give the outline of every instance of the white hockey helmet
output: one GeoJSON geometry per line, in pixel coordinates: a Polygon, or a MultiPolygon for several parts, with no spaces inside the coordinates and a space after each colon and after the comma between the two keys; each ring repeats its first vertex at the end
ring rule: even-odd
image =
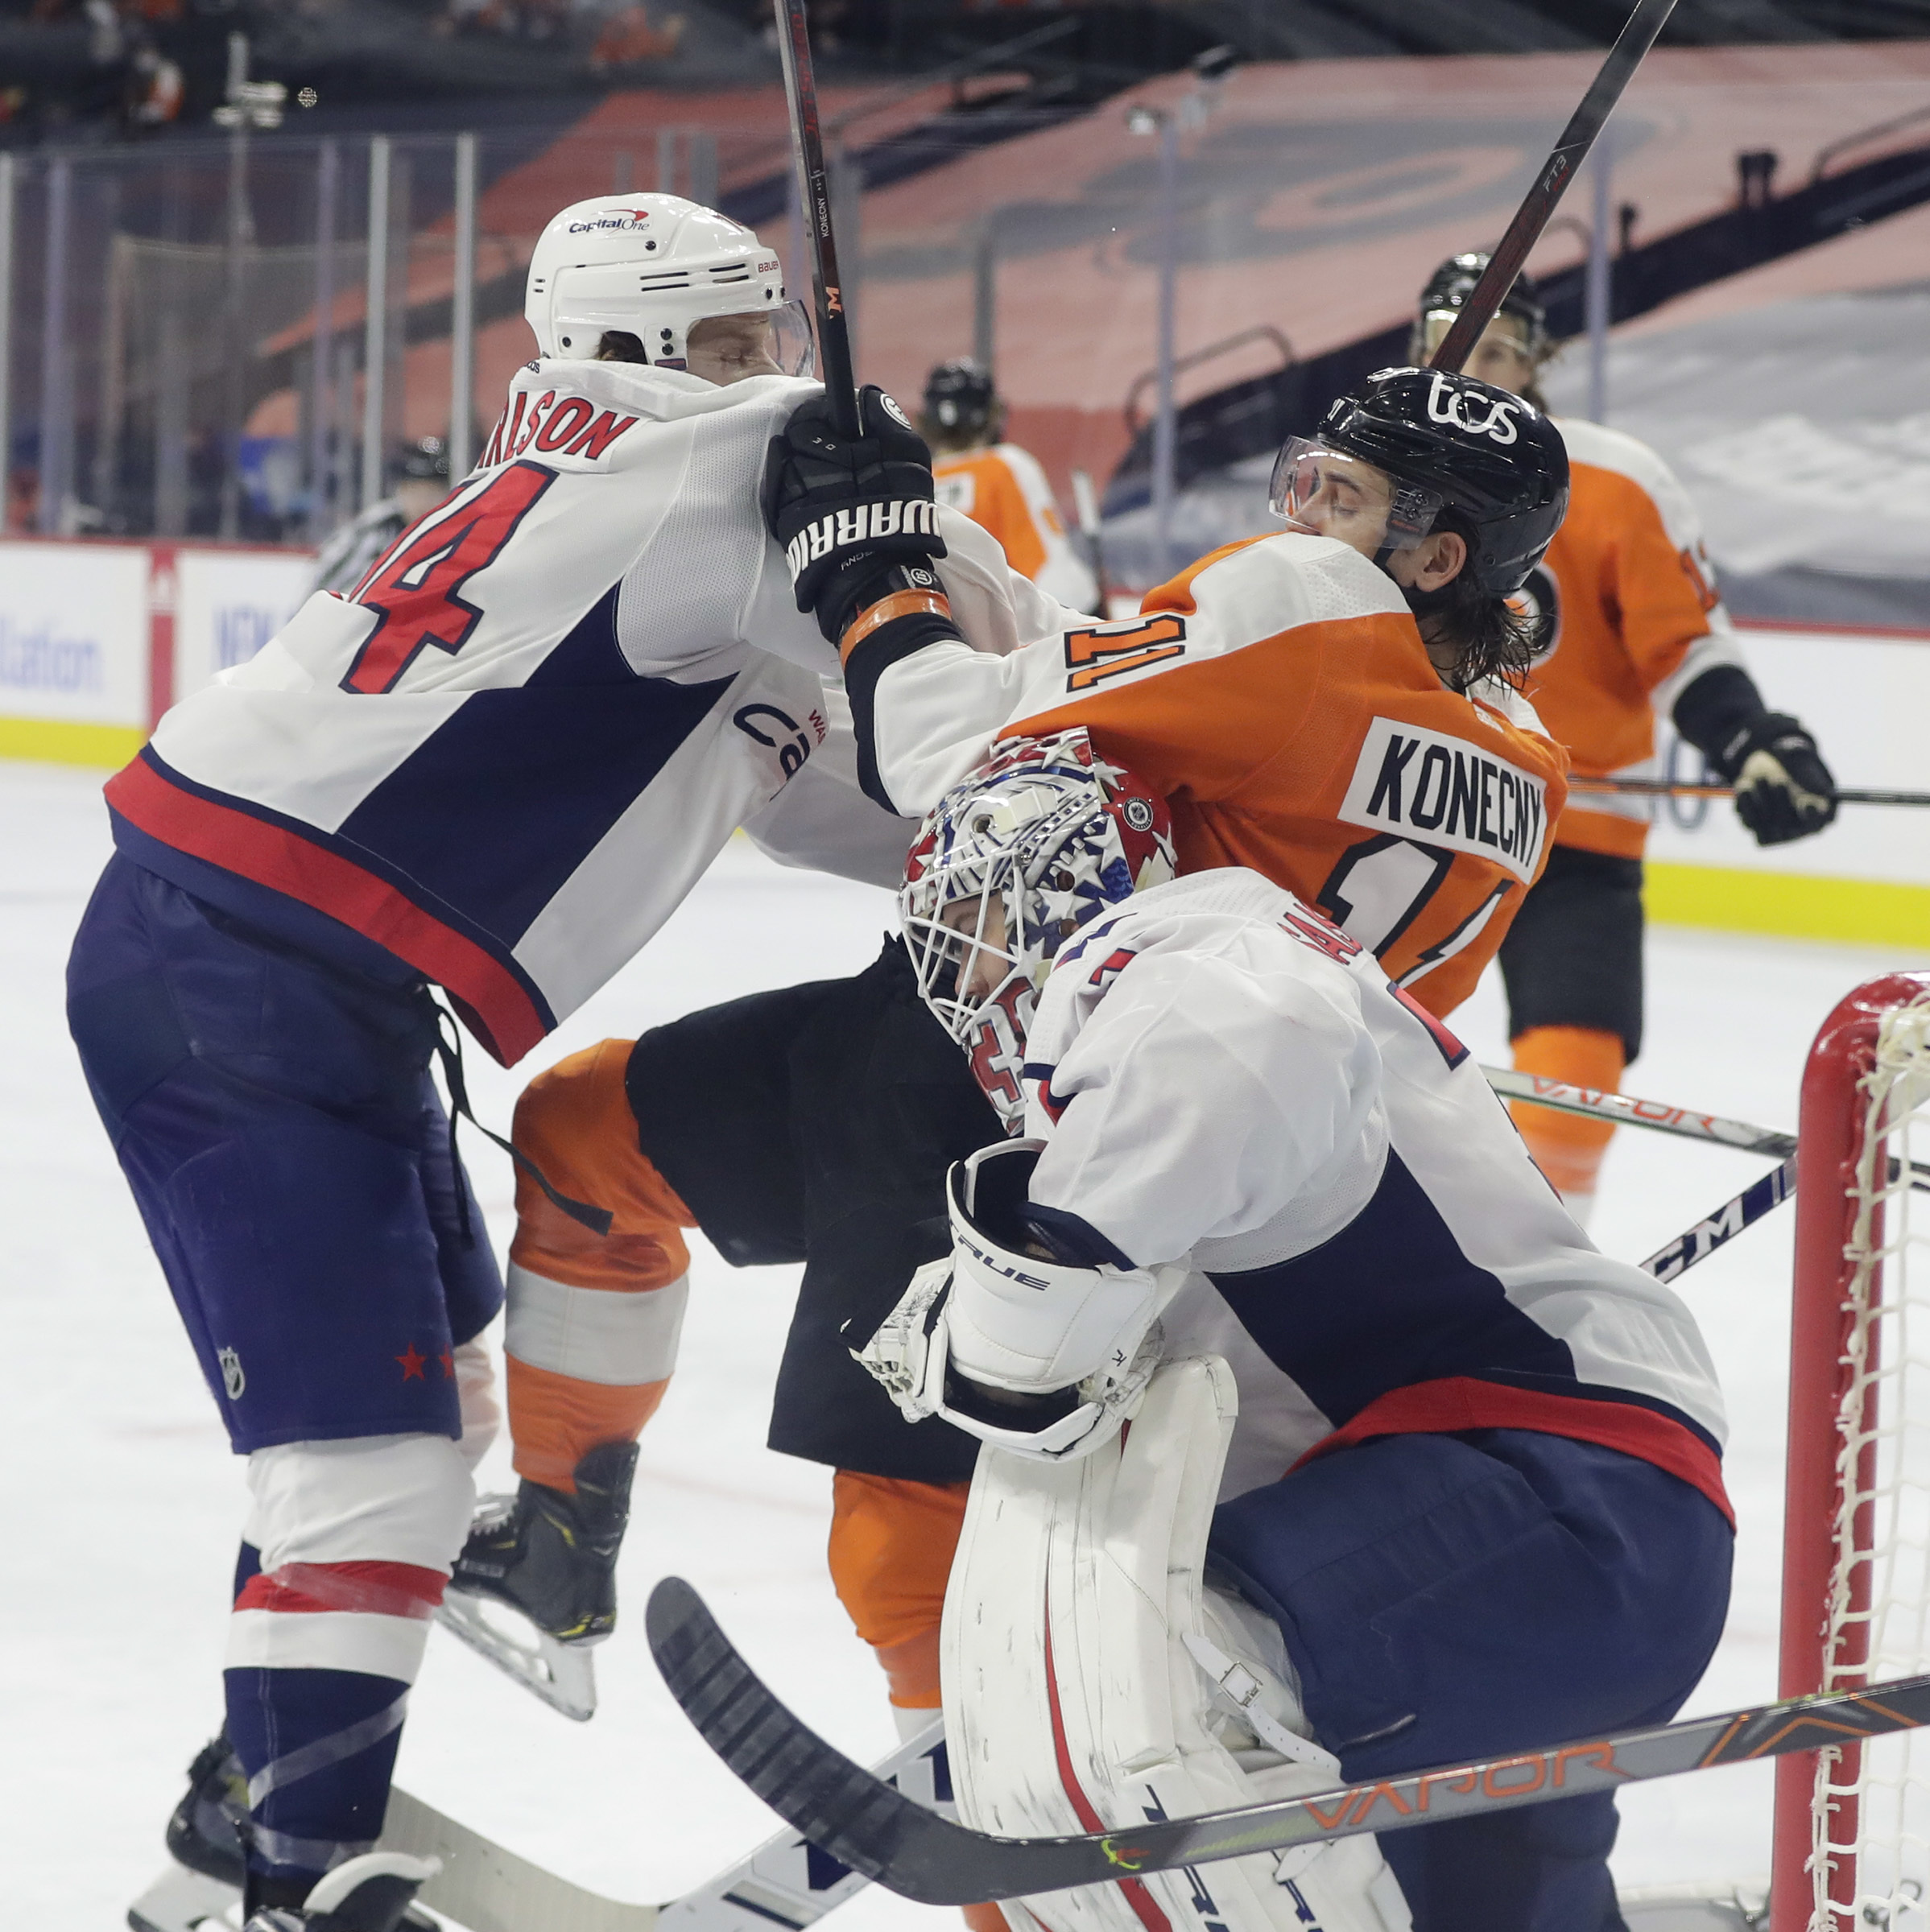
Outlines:
{"type": "Polygon", "coordinates": [[[709,317],[744,314],[769,316],[774,322],[772,356],[787,374],[810,373],[811,330],[800,304],[787,301],[780,258],[750,229],[709,208],[673,195],[650,193],[601,196],[571,204],[552,218],[538,239],[528,272],[524,312],[545,358],[593,359],[605,331],[622,331],[639,337],[649,364],[684,367],[692,325],[709,317]]]}

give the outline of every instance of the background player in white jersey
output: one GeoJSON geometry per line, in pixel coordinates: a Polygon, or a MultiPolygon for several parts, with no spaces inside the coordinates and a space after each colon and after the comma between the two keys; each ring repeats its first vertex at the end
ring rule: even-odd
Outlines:
{"type": "MultiPolygon", "coordinates": [[[[116,848],[81,926],[69,966],[69,1019],[87,1075],[252,1491],[227,1648],[227,1728],[246,1793],[246,1905],[264,1932],[300,1924],[317,1878],[368,1852],[379,1831],[408,1688],[474,1501],[469,1470],[494,1422],[474,1338],[501,1304],[502,1287],[428,1069],[439,1039],[438,984],[492,1053],[513,1063],[644,943],[740,823],[792,855],[880,877],[901,865],[907,832],[825,767],[835,719],[820,676],[836,666],[758,521],[755,485],[769,438],[816,387],[800,378],[808,335],[785,300],[779,262],[747,229],[675,196],[638,196],[575,204],[544,229],[531,266],[526,308],[540,355],[519,373],[479,468],[345,596],[316,594],[259,655],[169,712],[145,752],[108,785],[116,848]]],[[[994,646],[1015,642],[1010,597],[1033,596],[972,525],[956,518],[947,575],[987,613],[994,646]]],[[[307,1922],[329,1932],[389,1932],[410,1889],[406,1869],[318,1903],[307,1922]]],[[[234,1848],[195,1843],[207,1810],[191,1793],[175,1843],[218,1863],[234,1848]]],[[[220,1752],[200,1766],[206,1797],[221,1782],[220,1752]]]]}
{"type": "Polygon", "coordinates": [[[1089,613],[1097,609],[1097,580],[1072,545],[1044,468],[1029,452],[1003,438],[1006,406],[996,392],[991,374],[967,357],[935,366],[928,378],[917,427],[931,449],[937,501],[977,522],[998,540],[1011,566],[1071,610],[1089,613]]]}
{"type": "MultiPolygon", "coordinates": [[[[1077,1831],[1276,1794],[1283,1773],[1314,1790],[1290,1734],[1316,1740],[1353,1781],[1668,1719],[1692,1689],[1721,1634],[1734,1525],[1721,1474],[1723,1412],[1705,1347],[1684,1304],[1641,1271],[1597,1253],[1536,1172],[1467,1050],[1319,912],[1245,868],[1175,877],[1164,802],[1070,732],[1009,741],[934,808],[909,861],[900,913],[924,996],[962,1050],[1015,1035],[1023,1048],[1024,1137],[975,1154],[948,1178],[953,1254],[923,1269],[862,1357],[913,1418],[936,1418],[1011,1453],[982,1459],[945,1614],[945,1706],[962,1806],[981,1827],[1019,1833],[1077,1831]],[[1205,1354],[1231,1364],[1239,1419],[1201,1477],[1191,1469],[1214,1418],[1139,1407],[1156,1361],[1205,1354]],[[1153,1564],[1154,1601],[1109,1581],[1141,1549],[1200,1545],[1217,1492],[1206,1564],[1221,1595],[1203,1624],[1217,1660],[1182,1644],[1164,1563],[1153,1564]],[[1274,1735],[1214,1691],[1237,1660],[1264,1685],[1274,1735]],[[1188,1759],[1148,1743],[1173,1724],[1165,1666],[1192,1726],[1188,1759]],[[1176,1494],[1141,1426],[1185,1452],[1190,1470],[1176,1494]]],[[[1616,1932],[1610,1798],[1571,1800],[1387,1835],[1380,1847],[1420,1932],[1616,1932]]],[[[1403,1905],[1362,1842],[1275,1873],[1271,1857],[1159,1880],[1158,1902],[1179,1926],[1399,1932],[1403,1905]]],[[[1036,1905],[1048,1926],[1130,1928],[1157,1922],[1113,1889],[1036,1905]]]]}
{"type": "MultiPolygon", "coordinates": [[[[1543,650],[1527,689],[1548,731],[1571,754],[1577,775],[1639,777],[1655,774],[1655,720],[1665,717],[1737,791],[1737,814],[1763,846],[1804,838],[1829,824],[1836,812],[1835,787],[1813,740],[1793,716],[1769,710],[1750,677],[1707,557],[1694,505],[1660,456],[1633,437],[1581,419],[1557,420],[1569,453],[1573,491],[1568,517],[1527,587],[1545,624],[1543,650]]],[[[1564,1082],[1613,1090],[1640,1049],[1643,1018],[1642,855],[1653,807],[1648,798],[1576,791],[1557,821],[1548,867],[1523,904],[1501,950],[1516,1067],[1564,1082]]],[[[1537,372],[1552,353],[1542,307],[1525,277],[1517,283],[1470,357],[1468,372],[1539,404],[1537,372]]],[[[1613,1125],[1524,1104],[1515,1117],[1544,1170],[1585,1222],[1613,1125]]],[[[1473,253],[1444,261],[1423,292],[1411,353],[1424,361],[1444,335],[1488,260],[1473,253]]]]}

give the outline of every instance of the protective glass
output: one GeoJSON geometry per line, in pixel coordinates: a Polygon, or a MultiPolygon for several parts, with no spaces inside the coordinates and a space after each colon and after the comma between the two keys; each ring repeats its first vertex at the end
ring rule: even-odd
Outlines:
{"type": "Polygon", "coordinates": [[[1395,478],[1352,456],[1333,450],[1315,439],[1297,436],[1287,439],[1277,457],[1270,486],[1269,505],[1275,516],[1305,528],[1317,528],[1329,507],[1378,501],[1384,491],[1391,489],[1382,548],[1398,551],[1419,543],[1429,532],[1444,501],[1435,491],[1395,478]]]}

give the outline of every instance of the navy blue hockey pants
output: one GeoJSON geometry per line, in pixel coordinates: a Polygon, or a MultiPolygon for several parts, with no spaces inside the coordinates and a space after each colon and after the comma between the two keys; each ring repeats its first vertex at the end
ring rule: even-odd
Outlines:
{"type": "Polygon", "coordinates": [[[254,933],[118,855],[110,861],[82,920],[68,964],[68,1021],[93,1095],[237,1452],[286,1443],[416,1432],[461,1435],[450,1350],[486,1326],[503,1298],[499,1272],[448,1138],[447,1118],[429,1075],[436,1021],[424,985],[413,976],[386,985],[254,933]]]}
{"type": "MultiPolygon", "coordinates": [[[[1279,1621],[1316,1734],[1340,1756],[1348,1779],[1363,1780],[1669,1719],[1693,1689],[1717,1644],[1727,1608],[1733,1534],[1721,1511],[1696,1489],[1654,1465],[1595,1444],[1518,1430],[1390,1436],[1329,1455],[1216,1512],[1208,1567],[1279,1621]]],[[[1380,1835],[1381,1849],[1405,1891],[1417,1932],[1618,1932],[1622,1925],[1606,1863],[1618,1825],[1612,1797],[1592,1795],[1380,1835]]]]}

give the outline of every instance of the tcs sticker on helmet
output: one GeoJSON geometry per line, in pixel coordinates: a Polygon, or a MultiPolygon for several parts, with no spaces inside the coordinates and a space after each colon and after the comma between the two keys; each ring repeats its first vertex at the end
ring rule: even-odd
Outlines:
{"type": "Polygon", "coordinates": [[[1527,406],[1515,399],[1496,394],[1477,392],[1451,384],[1446,377],[1436,374],[1430,386],[1427,404],[1428,419],[1470,436],[1486,436],[1503,447],[1515,443],[1519,437],[1515,415],[1527,406]]]}

